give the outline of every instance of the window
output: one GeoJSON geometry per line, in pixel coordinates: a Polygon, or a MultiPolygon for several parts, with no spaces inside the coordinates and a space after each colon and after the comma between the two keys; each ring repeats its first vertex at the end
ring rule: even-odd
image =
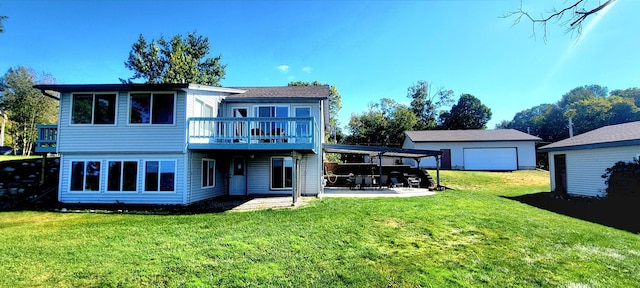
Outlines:
{"type": "Polygon", "coordinates": [[[70,191],[100,191],[99,182],[100,184],[100,169],[101,163],[98,161],[71,161],[71,174],[70,191]]]}
{"type": "Polygon", "coordinates": [[[175,97],[173,93],[169,94],[155,93],[132,93],[130,96],[130,116],[129,123],[134,124],[174,124],[174,105],[175,97]]]}
{"type": "Polygon", "coordinates": [[[108,176],[107,191],[137,191],[138,161],[108,161],[108,176]]]}
{"type": "MultiPolygon", "coordinates": [[[[254,114],[258,117],[275,118],[279,118],[288,117],[289,107],[287,106],[258,106],[254,108],[254,114]]],[[[267,135],[286,135],[288,128],[287,121],[260,121],[259,124],[260,133],[267,135]]]]}
{"type": "Polygon", "coordinates": [[[159,191],[163,192],[168,191],[175,191],[175,180],[176,162],[171,160],[167,160],[163,161],[145,161],[145,191],[159,191]]]}
{"type": "Polygon", "coordinates": [[[72,101],[72,111],[71,124],[115,124],[116,94],[73,94],[72,101]]]}
{"type": "MultiPolygon", "coordinates": [[[[196,117],[211,118],[213,117],[213,107],[209,106],[199,99],[195,99],[194,110],[194,114],[196,117]]],[[[193,123],[195,130],[199,132],[198,136],[209,136],[213,130],[214,121],[210,120],[201,120],[193,123]]]]}
{"type": "Polygon", "coordinates": [[[288,107],[286,106],[256,106],[255,109],[254,114],[258,117],[288,117],[288,107]]]}
{"type": "Polygon", "coordinates": [[[293,176],[293,161],[291,157],[272,157],[271,160],[271,189],[288,189],[292,188],[293,176]]]}
{"type": "Polygon", "coordinates": [[[215,185],[215,160],[209,159],[203,159],[202,162],[202,188],[214,187],[215,185]]]}
{"type": "Polygon", "coordinates": [[[194,112],[197,117],[213,117],[213,107],[204,103],[204,102],[198,99],[195,100],[194,112]]]}

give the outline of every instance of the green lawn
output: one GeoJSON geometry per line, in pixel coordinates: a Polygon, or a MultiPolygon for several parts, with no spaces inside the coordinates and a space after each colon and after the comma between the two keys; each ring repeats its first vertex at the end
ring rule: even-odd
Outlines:
{"type": "Polygon", "coordinates": [[[217,213],[192,215],[140,215],[73,213],[15,212],[0,213],[0,287],[81,287],[86,286],[115,287],[140,287],[283,286],[419,287],[466,286],[640,287],[640,235],[630,233],[537,209],[499,196],[512,196],[548,190],[548,173],[534,171],[506,173],[456,172],[444,171],[441,176],[443,184],[456,189],[425,197],[364,199],[325,198],[296,209],[217,213]]]}

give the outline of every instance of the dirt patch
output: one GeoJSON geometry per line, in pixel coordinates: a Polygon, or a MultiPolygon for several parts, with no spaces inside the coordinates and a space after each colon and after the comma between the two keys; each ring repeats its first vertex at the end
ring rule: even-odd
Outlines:
{"type": "Polygon", "coordinates": [[[626,201],[598,198],[591,198],[562,196],[549,192],[536,193],[513,197],[503,197],[553,212],[588,221],[623,230],[635,233],[640,233],[640,209],[638,209],[640,203],[636,201],[626,201]]]}

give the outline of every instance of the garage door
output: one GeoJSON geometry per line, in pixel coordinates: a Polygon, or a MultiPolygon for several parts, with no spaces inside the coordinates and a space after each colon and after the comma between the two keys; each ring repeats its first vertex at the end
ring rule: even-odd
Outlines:
{"type": "Polygon", "coordinates": [[[510,148],[465,148],[463,153],[465,170],[517,170],[517,151],[515,147],[510,148]]]}

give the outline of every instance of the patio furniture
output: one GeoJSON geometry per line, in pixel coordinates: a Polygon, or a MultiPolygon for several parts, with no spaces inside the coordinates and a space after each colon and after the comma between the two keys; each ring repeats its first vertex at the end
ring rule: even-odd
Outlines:
{"type": "Polygon", "coordinates": [[[410,188],[418,188],[420,187],[421,179],[417,177],[408,177],[407,180],[409,189],[410,188]]]}
{"type": "Polygon", "coordinates": [[[404,187],[404,183],[398,181],[398,179],[394,177],[392,177],[390,178],[391,184],[391,188],[393,188],[404,187]]]}

